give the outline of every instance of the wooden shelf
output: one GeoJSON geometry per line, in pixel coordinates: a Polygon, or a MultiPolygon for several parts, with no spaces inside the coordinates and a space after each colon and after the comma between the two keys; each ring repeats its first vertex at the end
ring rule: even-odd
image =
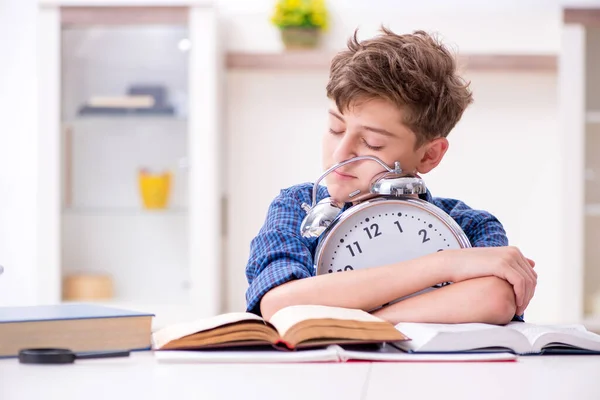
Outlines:
{"type": "Polygon", "coordinates": [[[586,114],[585,118],[587,123],[592,124],[600,124],[600,111],[588,111],[586,114]]]}
{"type": "MultiPolygon", "coordinates": [[[[307,50],[305,51],[287,51],[276,53],[228,52],[226,60],[227,69],[264,70],[324,70],[328,69],[335,52],[328,52],[321,50],[307,50]]],[[[469,54],[459,56],[459,66],[469,71],[503,71],[526,72],[557,72],[557,59],[556,55],[506,54],[469,54]]]]}
{"type": "Polygon", "coordinates": [[[600,8],[596,7],[595,8],[589,7],[588,8],[582,7],[577,8],[573,7],[571,8],[565,8],[563,11],[563,22],[566,24],[579,24],[583,25],[587,27],[600,27],[600,8]]]}
{"type": "Polygon", "coordinates": [[[213,7],[215,2],[212,0],[39,0],[39,4],[42,6],[77,7],[159,7],[183,7],[196,6],[213,7]]]}
{"type": "Polygon", "coordinates": [[[585,207],[585,214],[588,216],[592,216],[596,217],[600,216],[600,204],[587,204],[585,207]]]}
{"type": "Polygon", "coordinates": [[[161,24],[186,25],[188,18],[187,7],[161,6],[127,6],[123,5],[113,6],[82,6],[74,2],[68,2],[75,4],[69,7],[65,7],[61,9],[61,25],[64,27],[70,26],[111,25],[128,25],[161,24]]]}
{"type": "Polygon", "coordinates": [[[158,209],[154,210],[139,208],[125,208],[127,207],[119,208],[88,208],[75,207],[71,208],[64,208],[61,215],[68,216],[97,217],[167,217],[182,216],[187,214],[187,209],[183,208],[176,208],[158,209]]]}
{"type": "Polygon", "coordinates": [[[470,71],[502,71],[525,72],[550,72],[555,73],[557,70],[558,59],[556,55],[548,54],[541,54],[537,55],[531,54],[491,54],[487,55],[481,54],[467,55],[459,56],[459,64],[470,71]]]}

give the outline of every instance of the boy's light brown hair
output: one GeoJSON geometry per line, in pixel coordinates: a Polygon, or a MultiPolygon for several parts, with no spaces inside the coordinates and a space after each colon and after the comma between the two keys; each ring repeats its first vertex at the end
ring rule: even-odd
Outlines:
{"type": "Polygon", "coordinates": [[[405,125],[414,132],[417,138],[416,148],[437,137],[446,137],[461,118],[464,111],[473,100],[468,84],[457,74],[456,61],[447,48],[433,37],[423,31],[399,35],[382,26],[382,34],[373,38],[359,42],[356,31],[348,41],[348,49],[337,54],[332,61],[327,89],[327,96],[335,101],[339,111],[343,112],[359,102],[377,98],[387,100],[403,111],[405,125]]]}

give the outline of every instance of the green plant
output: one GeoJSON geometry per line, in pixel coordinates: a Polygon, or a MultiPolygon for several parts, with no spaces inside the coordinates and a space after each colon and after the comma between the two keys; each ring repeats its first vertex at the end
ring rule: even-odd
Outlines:
{"type": "Polygon", "coordinates": [[[271,22],[280,29],[291,28],[308,28],[326,30],[328,25],[328,14],[324,0],[278,0],[275,6],[275,10],[271,17],[271,22]]]}

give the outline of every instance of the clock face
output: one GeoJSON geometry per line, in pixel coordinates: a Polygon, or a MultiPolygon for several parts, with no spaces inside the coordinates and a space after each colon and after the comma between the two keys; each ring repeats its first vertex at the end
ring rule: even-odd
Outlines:
{"type": "Polygon", "coordinates": [[[456,222],[436,207],[422,200],[410,199],[377,199],[351,207],[330,229],[319,245],[315,260],[316,274],[323,274],[381,266],[415,258],[435,252],[466,247],[470,247],[468,240],[456,222]]]}

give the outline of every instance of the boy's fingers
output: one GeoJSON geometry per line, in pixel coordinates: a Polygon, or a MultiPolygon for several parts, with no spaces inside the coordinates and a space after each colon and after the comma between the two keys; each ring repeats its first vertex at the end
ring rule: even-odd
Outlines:
{"type": "Polygon", "coordinates": [[[519,249],[517,252],[517,256],[519,264],[528,277],[534,281],[534,283],[537,278],[537,275],[533,269],[532,265],[531,265],[533,261],[525,257],[519,249]]]}
{"type": "Polygon", "coordinates": [[[535,261],[532,260],[526,257],[526,259],[531,267],[532,268],[536,267],[535,266],[535,261]]]}
{"type": "Polygon", "coordinates": [[[526,308],[530,300],[533,296],[534,290],[536,283],[536,278],[531,274],[532,270],[527,266],[522,264],[526,264],[527,263],[523,260],[521,264],[516,266],[517,272],[521,275],[522,283],[522,291],[520,301],[516,304],[522,309],[526,308]]]}
{"type": "Polygon", "coordinates": [[[532,293],[533,288],[537,283],[537,274],[531,266],[531,264],[533,261],[527,258],[519,251],[518,254],[518,261],[519,265],[528,278],[527,285],[532,293]]]}
{"type": "Polygon", "coordinates": [[[519,268],[524,275],[525,281],[526,290],[525,294],[524,303],[528,302],[533,295],[533,290],[537,283],[537,274],[530,266],[528,259],[521,255],[517,261],[518,265],[517,268],[519,268]]]}
{"type": "Polygon", "coordinates": [[[515,314],[519,316],[523,314],[524,310],[524,307],[520,306],[522,307],[518,307],[515,313],[515,314]]]}
{"type": "Polygon", "coordinates": [[[509,273],[507,274],[508,282],[513,286],[516,298],[516,305],[519,306],[523,305],[525,294],[525,279],[517,269],[511,268],[509,273]]]}

